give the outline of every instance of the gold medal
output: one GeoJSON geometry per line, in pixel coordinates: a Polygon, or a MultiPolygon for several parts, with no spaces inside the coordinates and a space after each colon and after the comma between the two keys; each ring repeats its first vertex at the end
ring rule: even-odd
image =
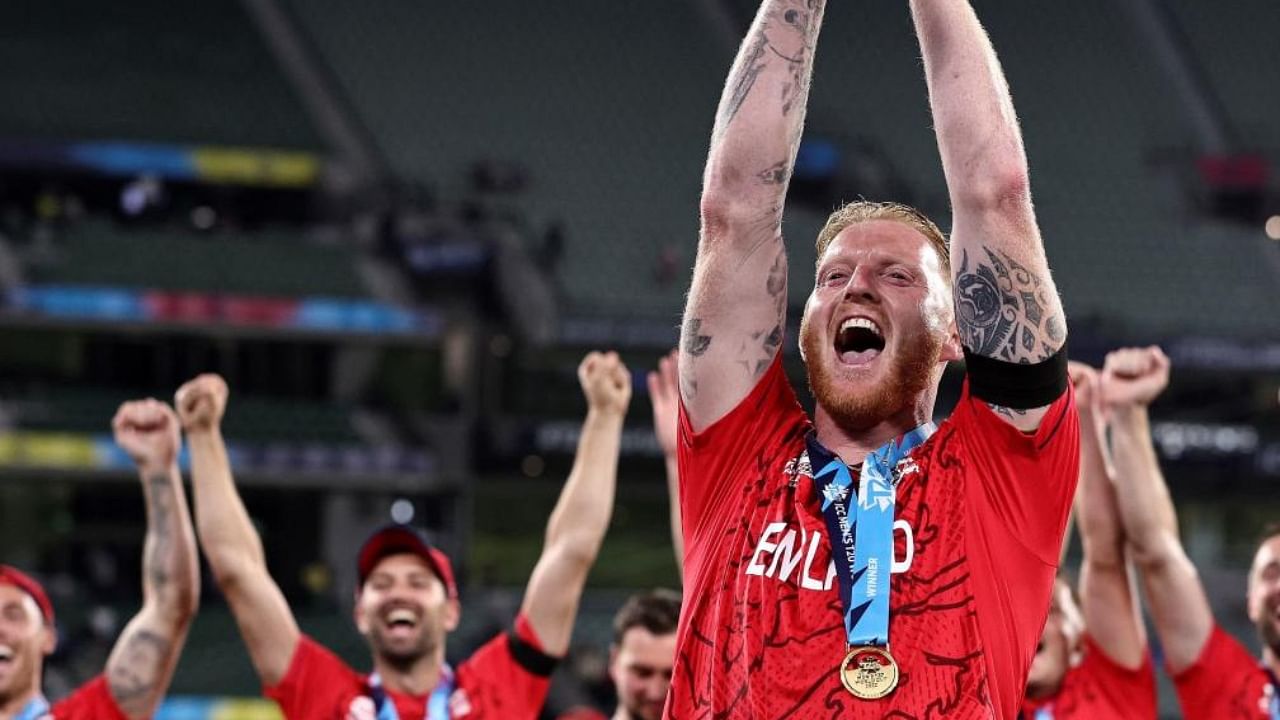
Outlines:
{"type": "Polygon", "coordinates": [[[899,682],[899,669],[896,662],[886,648],[867,646],[850,650],[843,662],[840,669],[841,680],[844,686],[851,694],[860,699],[871,700],[882,698],[893,692],[899,682]]]}

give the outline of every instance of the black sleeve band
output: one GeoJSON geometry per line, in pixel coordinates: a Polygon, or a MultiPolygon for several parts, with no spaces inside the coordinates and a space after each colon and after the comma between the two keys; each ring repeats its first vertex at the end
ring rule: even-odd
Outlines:
{"type": "Polygon", "coordinates": [[[965,347],[964,352],[970,391],[974,397],[989,403],[1017,410],[1037,408],[1052,404],[1066,391],[1068,382],[1067,359],[1067,349],[1066,344],[1052,356],[1036,364],[1021,364],[1008,362],[974,354],[965,347]]]}
{"type": "Polygon", "coordinates": [[[561,660],[546,654],[531,645],[520,638],[516,630],[513,628],[507,631],[508,650],[517,663],[523,668],[532,674],[543,677],[550,677],[561,660]]]}

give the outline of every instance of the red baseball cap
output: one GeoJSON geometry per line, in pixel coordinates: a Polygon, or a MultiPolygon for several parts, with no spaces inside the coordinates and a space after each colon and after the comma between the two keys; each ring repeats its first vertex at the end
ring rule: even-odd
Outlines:
{"type": "Polygon", "coordinates": [[[362,587],[380,560],[392,554],[409,553],[421,557],[431,568],[443,584],[449,598],[454,599],[458,598],[458,590],[450,561],[444,553],[430,544],[425,535],[420,531],[410,526],[402,524],[390,524],[374,531],[361,547],[357,558],[358,586],[362,587]]]}
{"type": "Polygon", "coordinates": [[[55,618],[52,604],[40,583],[30,576],[8,565],[0,564],[0,584],[10,584],[21,590],[33,598],[39,608],[47,626],[53,627],[55,623],[55,618]]]}

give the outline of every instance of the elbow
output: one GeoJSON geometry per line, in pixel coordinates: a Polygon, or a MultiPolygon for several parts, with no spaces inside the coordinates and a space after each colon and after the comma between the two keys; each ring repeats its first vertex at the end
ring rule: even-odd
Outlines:
{"type": "Polygon", "coordinates": [[[1030,179],[1025,161],[1009,161],[992,168],[985,168],[963,181],[956,194],[956,204],[966,211],[987,215],[991,214],[1006,215],[1015,213],[1019,215],[1029,212],[1031,207],[1030,179]]]}
{"type": "Polygon", "coordinates": [[[586,574],[594,564],[598,556],[602,543],[602,537],[588,536],[582,535],[562,538],[548,547],[547,558],[563,568],[576,570],[586,574]]]}
{"type": "Polygon", "coordinates": [[[1130,537],[1128,544],[1128,554],[1134,564],[1144,575],[1153,576],[1163,574],[1172,566],[1186,559],[1178,538],[1169,536],[1162,531],[1148,534],[1130,537]]]}

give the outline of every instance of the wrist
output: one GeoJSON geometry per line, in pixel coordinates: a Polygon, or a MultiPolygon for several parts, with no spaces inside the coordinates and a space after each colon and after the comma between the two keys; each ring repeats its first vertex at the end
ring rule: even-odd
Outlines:
{"type": "Polygon", "coordinates": [[[189,445],[206,445],[210,443],[221,443],[222,439],[220,427],[216,425],[204,428],[189,429],[185,431],[186,440],[189,445]]]}
{"type": "Polygon", "coordinates": [[[1110,409],[1112,424],[1119,424],[1145,421],[1147,418],[1147,405],[1140,403],[1125,403],[1111,406],[1110,409]]]}
{"type": "Polygon", "coordinates": [[[167,475],[177,468],[177,457],[165,460],[146,460],[136,463],[137,468],[140,475],[147,478],[153,477],[159,475],[167,475]]]}
{"type": "Polygon", "coordinates": [[[626,413],[625,408],[620,408],[605,406],[589,406],[587,416],[587,421],[610,422],[616,422],[621,423],[626,413]]]}

